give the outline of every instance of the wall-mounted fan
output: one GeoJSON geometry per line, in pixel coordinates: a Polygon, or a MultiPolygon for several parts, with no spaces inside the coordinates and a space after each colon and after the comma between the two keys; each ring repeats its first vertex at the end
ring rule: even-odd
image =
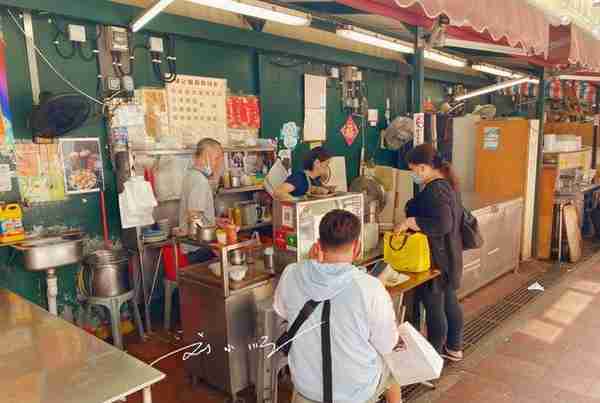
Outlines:
{"type": "Polygon", "coordinates": [[[414,124],[412,119],[408,117],[396,117],[386,129],[382,133],[384,139],[384,143],[387,149],[394,150],[398,150],[407,143],[413,140],[413,126],[414,124]]]}
{"type": "Polygon", "coordinates": [[[75,93],[70,93],[54,95],[48,92],[44,92],[40,94],[40,104],[35,106],[30,117],[30,124],[33,131],[34,137],[55,138],[63,135],[83,125],[89,116],[91,111],[91,106],[87,99],[83,96],[75,93]]]}

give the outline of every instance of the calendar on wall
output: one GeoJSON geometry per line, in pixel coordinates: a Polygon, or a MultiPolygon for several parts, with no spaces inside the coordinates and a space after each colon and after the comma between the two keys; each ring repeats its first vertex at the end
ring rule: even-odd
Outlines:
{"type": "Polygon", "coordinates": [[[228,80],[187,75],[178,75],[176,81],[167,84],[168,103],[170,128],[184,146],[194,146],[200,139],[208,137],[214,138],[223,144],[227,144],[227,111],[226,107],[227,85],[228,80]]]}

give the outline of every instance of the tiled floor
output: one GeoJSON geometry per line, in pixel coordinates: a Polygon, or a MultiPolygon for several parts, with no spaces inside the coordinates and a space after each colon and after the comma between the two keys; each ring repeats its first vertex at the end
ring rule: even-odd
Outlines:
{"type": "MultiPolygon", "coordinates": [[[[600,316],[596,307],[600,304],[600,259],[597,264],[579,268],[565,276],[564,280],[534,302],[483,342],[462,364],[453,366],[445,370],[436,390],[419,398],[418,403],[433,402],[508,402],[531,403],[537,402],[558,403],[600,402],[600,316]]],[[[167,374],[167,378],[153,388],[154,401],[165,403],[226,402],[228,397],[204,384],[193,388],[184,373],[181,353],[159,362],[156,366],[167,374]]],[[[549,264],[534,261],[522,264],[518,274],[511,273],[463,300],[466,318],[472,317],[485,307],[497,302],[516,288],[531,281],[533,277],[549,268],[549,264]]],[[[158,332],[143,344],[134,339],[129,340],[127,348],[130,353],[147,362],[182,346],[176,335],[158,332]]],[[[289,403],[289,385],[283,385],[280,402],[289,403]]],[[[254,402],[252,390],[245,394],[246,402],[254,402]]],[[[135,396],[128,401],[141,403],[141,396],[135,396]]]]}
{"type": "Polygon", "coordinates": [[[542,295],[483,341],[461,364],[450,367],[438,384],[438,389],[418,399],[417,403],[434,402],[438,403],[457,402],[589,403],[600,402],[600,316],[597,309],[600,304],[600,256],[596,256],[587,263],[566,274],[560,282],[542,295]]]}

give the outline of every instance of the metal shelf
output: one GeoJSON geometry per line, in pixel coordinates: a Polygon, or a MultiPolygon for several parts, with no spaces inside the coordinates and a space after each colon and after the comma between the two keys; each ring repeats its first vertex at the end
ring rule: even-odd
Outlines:
{"type": "Polygon", "coordinates": [[[240,227],[240,231],[247,231],[262,228],[267,227],[272,225],[272,221],[270,219],[269,221],[265,221],[260,223],[254,224],[256,225],[244,226],[240,227]]]}
{"type": "MultiPolygon", "coordinates": [[[[157,156],[166,155],[191,155],[195,152],[195,148],[183,148],[181,149],[131,149],[130,151],[133,153],[145,155],[153,155],[157,156]]],[[[277,148],[273,147],[236,147],[226,146],[222,149],[227,153],[234,152],[275,152],[277,148]]]]}
{"type": "Polygon", "coordinates": [[[219,189],[219,194],[229,194],[244,193],[258,191],[264,190],[264,185],[256,185],[254,186],[250,186],[234,188],[223,189],[219,189]]]}

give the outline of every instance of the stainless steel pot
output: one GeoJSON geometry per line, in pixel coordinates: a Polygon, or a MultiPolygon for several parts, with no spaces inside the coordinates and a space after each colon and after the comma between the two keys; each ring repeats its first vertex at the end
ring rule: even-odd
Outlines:
{"type": "Polygon", "coordinates": [[[243,265],[246,261],[246,257],[245,253],[241,250],[240,249],[236,249],[231,252],[229,257],[230,263],[230,264],[235,265],[243,265]]]}
{"type": "Polygon", "coordinates": [[[248,226],[252,226],[258,224],[258,204],[255,202],[249,202],[245,203],[240,203],[239,207],[241,211],[243,225],[248,226]]]}
{"type": "Polygon", "coordinates": [[[84,261],[84,265],[86,269],[89,286],[92,296],[99,297],[112,297],[126,293],[130,290],[129,282],[128,255],[126,251],[122,250],[99,250],[86,257],[84,261]]]}
{"type": "Polygon", "coordinates": [[[216,226],[197,226],[196,228],[196,232],[197,240],[207,242],[211,242],[216,241],[216,226]]]}

